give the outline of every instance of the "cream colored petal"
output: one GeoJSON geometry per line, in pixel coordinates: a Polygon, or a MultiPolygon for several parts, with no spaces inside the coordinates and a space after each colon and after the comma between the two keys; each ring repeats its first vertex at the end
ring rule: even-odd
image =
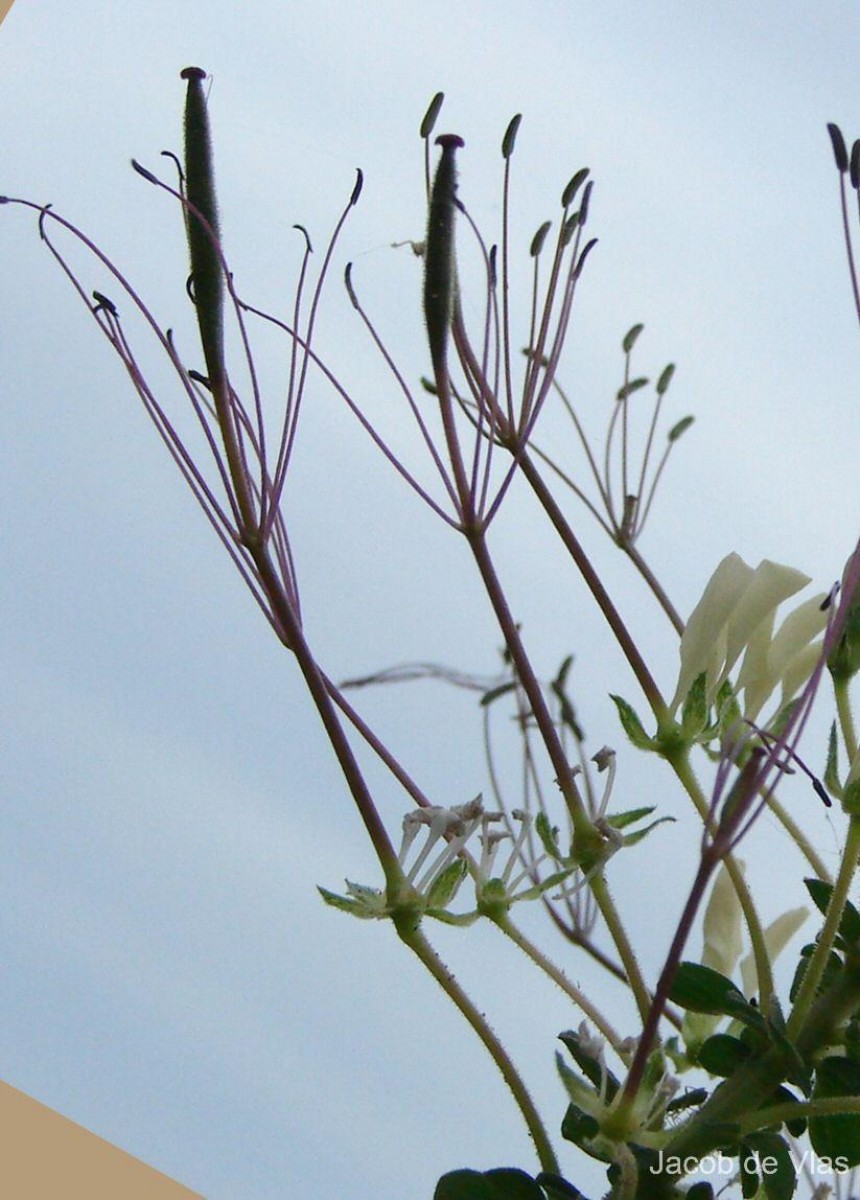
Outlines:
{"type": "MultiPolygon", "coordinates": [[[[803,925],[810,913],[806,907],[799,907],[783,914],[775,919],[764,932],[764,939],[771,965],[775,963],[776,959],[794,935],[803,925]]],[[[741,966],[742,990],[748,998],[758,994],[758,981],[753,953],[749,953],[744,959],[741,966]]]]}
{"type": "Polygon", "coordinates": [[[810,645],[813,641],[826,627],[829,614],[821,609],[821,605],[825,598],[825,594],[821,593],[802,603],[786,617],[773,640],[769,655],[769,666],[772,673],[777,679],[781,679],[798,653],[810,645]]]}
{"type": "Polygon", "coordinates": [[[688,621],[680,643],[681,664],[677,688],[671,707],[673,712],[685,698],[693,682],[703,671],[707,671],[709,685],[715,688],[717,678],[722,674],[726,645],[726,627],[730,616],[754,574],[751,568],[734,552],[724,558],[713,573],[688,621]]]}
{"type": "Polygon", "coordinates": [[[740,671],[737,678],[736,687],[738,691],[743,691],[743,714],[750,719],[754,720],[778,683],[778,678],[773,678],[769,663],[774,615],[772,610],[759,624],[754,631],[747,646],[740,671]]]}
{"type": "MultiPolygon", "coordinates": [[[[721,866],[712,888],[711,894],[703,919],[703,944],[702,964],[730,977],[740,956],[743,944],[741,931],[742,915],[740,904],[733,884],[725,867],[721,866]]],[[[739,862],[739,866],[743,871],[743,863],[739,862]]]]}
{"type": "Polygon", "coordinates": [[[764,559],[758,566],[732,611],[728,621],[728,639],[725,669],[730,671],[757,628],[768,616],[773,614],[779,605],[810,582],[809,577],[797,570],[764,559]]]}
{"type": "Polygon", "coordinates": [[[783,674],[780,708],[796,696],[809,679],[821,655],[823,643],[821,639],[798,651],[788,664],[783,674]]]}

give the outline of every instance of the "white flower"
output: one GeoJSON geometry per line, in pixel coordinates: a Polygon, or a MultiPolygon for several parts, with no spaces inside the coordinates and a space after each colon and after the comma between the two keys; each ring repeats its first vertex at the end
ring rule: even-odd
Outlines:
{"type": "Polygon", "coordinates": [[[812,641],[827,625],[828,612],[822,610],[823,593],[803,603],[786,618],[774,635],[774,623],[777,607],[811,582],[807,576],[794,569],[764,559],[754,571],[735,552],[723,559],[711,577],[688,622],[680,643],[681,668],[671,711],[681,706],[694,682],[705,672],[707,701],[712,704],[719,689],[728,678],[743,654],[743,661],[734,686],[737,693],[742,691],[745,717],[754,721],[777,686],[782,685],[781,707],[790,700],[809,678],[821,651],[821,643],[812,641]]]}

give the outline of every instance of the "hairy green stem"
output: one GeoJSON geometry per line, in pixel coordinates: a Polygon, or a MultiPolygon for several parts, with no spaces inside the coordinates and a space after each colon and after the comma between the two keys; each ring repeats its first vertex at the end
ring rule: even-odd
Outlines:
{"type": "MultiPolygon", "coordinates": [[[[723,861],[742,910],[754,959],[759,990],[759,1002],[764,1010],[768,1011],[774,987],[771,961],[766,944],[762,924],[751,893],[736,858],[731,854],[726,854],[723,861]]],[[[703,822],[708,821],[709,805],[691,766],[689,748],[685,747],[682,751],[666,757],[693,803],[703,822]]]]}
{"type": "Polygon", "coordinates": [[[834,678],[834,690],[838,717],[844,745],[849,762],[852,762],[857,753],[858,746],[855,726],[850,701],[849,679],[844,677],[834,678]]]}
{"type": "Polygon", "coordinates": [[[395,923],[400,938],[416,955],[452,1001],[482,1042],[502,1075],[521,1113],[534,1143],[542,1170],[557,1174],[559,1166],[545,1127],[525,1084],[501,1042],[486,1020],[445,965],[417,925],[409,920],[395,923]]]}
{"type": "Polygon", "coordinates": [[[580,1008],[617,1054],[623,1057],[622,1039],[600,1011],[576,985],[572,983],[556,965],[511,921],[509,915],[505,914],[490,914],[490,919],[521,950],[580,1008]]]}
{"type": "Polygon", "coordinates": [[[846,842],[840,866],[827,909],[824,926],[818,938],[814,952],[809,960],[787,1024],[787,1034],[790,1038],[799,1037],[806,1024],[827,965],[860,855],[860,817],[851,816],[846,842]]]}

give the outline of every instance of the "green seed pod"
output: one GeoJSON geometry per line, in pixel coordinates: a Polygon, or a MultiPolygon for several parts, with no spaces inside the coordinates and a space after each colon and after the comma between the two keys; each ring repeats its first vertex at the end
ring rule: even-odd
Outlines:
{"type": "Polygon", "coordinates": [[[425,253],[424,294],[424,312],[434,369],[440,369],[444,366],[448,335],[452,314],[455,279],[454,240],[456,192],[455,152],[465,144],[460,136],[450,134],[437,137],[436,142],[442,150],[431,192],[425,253]]]}
{"type": "Polygon", "coordinates": [[[185,177],[186,197],[190,206],[186,223],[194,298],[204,354],[209,375],[214,380],[223,377],[223,271],[215,241],[218,237],[218,220],[208,116],[203,86],[206,75],[200,68],[190,67],[181,71],[181,77],[187,81],[185,116],[185,177]]]}

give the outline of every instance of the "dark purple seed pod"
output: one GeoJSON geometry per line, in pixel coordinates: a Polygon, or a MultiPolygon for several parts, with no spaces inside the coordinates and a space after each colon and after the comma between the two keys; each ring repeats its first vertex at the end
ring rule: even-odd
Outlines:
{"type": "Polygon", "coordinates": [[[431,191],[425,254],[424,291],[424,312],[434,367],[441,367],[445,359],[448,332],[451,321],[455,274],[454,265],[454,231],[456,207],[456,177],[455,152],[465,144],[459,135],[446,134],[437,137],[436,142],[442,150],[431,191]]]}
{"type": "Polygon", "coordinates": [[[223,274],[220,257],[215,242],[219,230],[214,177],[214,169],[206,101],[202,84],[207,74],[199,68],[189,67],[180,72],[187,85],[185,116],[185,165],[186,197],[191,207],[187,223],[187,232],[194,300],[208,374],[214,380],[219,380],[224,373],[223,322],[223,274]]]}
{"type": "Polygon", "coordinates": [[[845,173],[848,169],[848,158],[845,141],[841,131],[835,123],[828,123],[827,128],[831,141],[833,151],[837,167],[840,173],[845,173]]]}
{"type": "Polygon", "coordinates": [[[852,186],[856,191],[860,186],[860,140],[855,140],[853,144],[850,159],[850,181],[852,186]]]}

